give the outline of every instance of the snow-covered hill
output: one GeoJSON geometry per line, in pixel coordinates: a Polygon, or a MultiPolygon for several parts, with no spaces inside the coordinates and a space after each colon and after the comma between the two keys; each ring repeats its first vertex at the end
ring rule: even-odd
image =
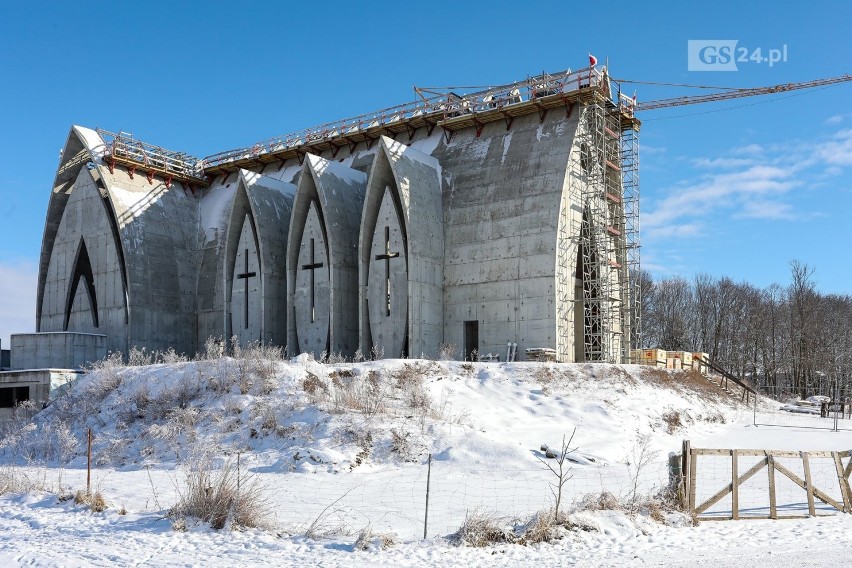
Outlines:
{"type": "MultiPolygon", "coordinates": [[[[0,498],[0,529],[30,536],[52,551],[70,526],[88,526],[100,545],[74,531],[86,550],[72,553],[76,563],[127,559],[151,546],[160,551],[150,558],[153,563],[176,563],[180,547],[189,547],[209,561],[262,560],[280,553],[294,562],[300,555],[348,566],[363,561],[362,553],[347,553],[361,528],[392,534],[403,543],[384,554],[390,563],[453,563],[445,537],[457,529],[474,510],[498,517],[522,519],[553,506],[553,474],[546,468],[544,447],[555,448],[574,432],[563,505],[569,511],[585,498],[606,491],[622,499],[658,490],[667,483],[666,459],[669,451],[679,451],[682,439],[705,440],[727,438],[750,417],[750,410],[702,376],[636,366],[470,363],[417,360],[390,360],[324,365],[304,356],[288,361],[264,358],[264,352],[247,352],[238,357],[121,368],[108,364],[83,378],[29,424],[19,424],[0,441],[1,475],[26,475],[31,487],[63,491],[84,487],[86,430],[93,429],[94,484],[112,506],[106,513],[92,513],[38,492],[0,498]],[[272,532],[218,533],[200,527],[176,534],[165,514],[182,496],[186,469],[201,462],[234,468],[236,460],[243,483],[259,483],[271,514],[272,532]],[[427,487],[429,502],[427,550],[415,540],[423,535],[427,487]],[[109,555],[105,549],[122,541],[130,543],[125,554],[109,555]],[[324,534],[332,540],[308,540],[304,534],[324,534]],[[40,527],[55,535],[44,539],[40,527]]],[[[622,513],[602,511],[584,521],[601,530],[574,535],[590,551],[616,539],[622,552],[658,533],[675,543],[677,531],[697,530],[662,526],[642,515],[632,521],[622,513]]],[[[20,559],[23,548],[13,539],[0,538],[0,558],[20,559]]],[[[529,559],[545,559],[562,545],[545,545],[529,559]]],[[[478,552],[464,552],[467,562],[476,562],[478,552]]]]}

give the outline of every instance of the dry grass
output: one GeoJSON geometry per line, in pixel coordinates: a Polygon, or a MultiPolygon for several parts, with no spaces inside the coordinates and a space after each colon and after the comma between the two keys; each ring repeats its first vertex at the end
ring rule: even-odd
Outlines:
{"type": "Polygon", "coordinates": [[[388,533],[374,533],[370,526],[366,526],[359,534],[354,544],[354,549],[362,551],[379,551],[387,549],[396,544],[397,540],[396,535],[388,533]]]}
{"type": "Polygon", "coordinates": [[[624,509],[624,506],[616,496],[610,492],[605,490],[598,494],[588,494],[582,497],[577,506],[577,510],[582,511],[590,511],[613,510],[619,511],[624,509]]]}
{"type": "Polygon", "coordinates": [[[74,496],[74,503],[78,505],[84,505],[94,512],[102,512],[106,510],[108,506],[101,492],[90,493],[79,489],[74,496]]]}
{"type": "Polygon", "coordinates": [[[467,515],[464,523],[449,539],[458,546],[483,547],[495,544],[517,544],[525,546],[558,540],[573,526],[568,516],[561,513],[557,515],[555,508],[539,511],[524,522],[515,521],[511,522],[493,515],[486,514],[479,511],[475,511],[467,515]]]}
{"type": "Polygon", "coordinates": [[[680,413],[674,410],[669,410],[663,413],[661,417],[667,428],[667,432],[670,434],[674,434],[677,430],[683,426],[680,413]]]}
{"type": "Polygon", "coordinates": [[[512,531],[504,527],[505,523],[495,516],[477,510],[467,514],[464,522],[458,530],[450,536],[450,540],[459,546],[482,547],[494,544],[511,543],[517,539],[512,531]]]}
{"type": "Polygon", "coordinates": [[[179,491],[180,498],[177,504],[170,510],[169,515],[179,528],[182,520],[188,517],[195,518],[207,523],[214,529],[248,527],[269,528],[271,515],[263,487],[250,475],[241,480],[236,469],[229,461],[220,469],[214,470],[209,460],[202,457],[194,462],[187,473],[185,487],[179,491]]]}

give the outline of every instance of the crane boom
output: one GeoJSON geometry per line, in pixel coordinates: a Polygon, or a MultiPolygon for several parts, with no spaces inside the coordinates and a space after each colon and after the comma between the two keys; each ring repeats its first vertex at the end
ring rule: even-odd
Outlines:
{"type": "Polygon", "coordinates": [[[723,92],[704,95],[696,95],[654,100],[641,102],[636,102],[634,112],[670,107],[725,100],[767,94],[773,94],[796,90],[811,88],[852,81],[852,75],[847,74],[839,76],[803,82],[779,84],[779,85],[750,88],[737,89],[723,92]]]}

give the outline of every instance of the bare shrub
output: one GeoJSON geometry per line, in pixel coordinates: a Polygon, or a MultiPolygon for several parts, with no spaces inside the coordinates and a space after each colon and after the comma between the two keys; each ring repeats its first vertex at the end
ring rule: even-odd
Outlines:
{"type": "Polygon", "coordinates": [[[545,542],[552,542],[560,537],[559,528],[566,527],[570,525],[568,518],[564,513],[560,513],[553,509],[546,509],[535,514],[525,523],[516,529],[516,543],[524,545],[530,545],[545,542]]]}
{"type": "Polygon", "coordinates": [[[225,345],[224,340],[220,337],[216,338],[211,336],[206,339],[203,352],[197,356],[198,359],[207,360],[217,360],[222,358],[225,353],[225,345]]]}
{"type": "Polygon", "coordinates": [[[675,410],[669,410],[662,414],[661,418],[667,427],[667,431],[669,434],[673,434],[683,425],[680,413],[675,410]]]}
{"type": "Polygon", "coordinates": [[[165,364],[175,364],[188,362],[189,358],[183,353],[179,354],[175,351],[173,347],[169,347],[167,350],[162,352],[158,351],[155,355],[155,361],[165,364]]]}
{"type": "Polygon", "coordinates": [[[125,366],[120,352],[111,352],[103,359],[92,364],[86,371],[90,378],[82,384],[77,398],[91,406],[96,406],[110,394],[120,387],[122,383],[121,369],[125,366]]]}
{"type": "Polygon", "coordinates": [[[333,365],[346,363],[347,361],[346,357],[340,352],[336,353],[332,352],[328,354],[326,360],[325,358],[325,363],[333,365]]]}
{"type": "Polygon", "coordinates": [[[649,465],[657,459],[659,452],[651,447],[652,439],[651,434],[639,434],[627,463],[631,484],[630,492],[626,498],[625,505],[630,513],[636,514],[641,504],[642,497],[639,492],[639,484],[642,474],[649,465]]]}
{"type": "Polygon", "coordinates": [[[133,346],[128,353],[127,366],[142,366],[151,365],[154,360],[155,354],[147,351],[146,348],[139,349],[135,346],[133,346]]]}
{"type": "Polygon", "coordinates": [[[515,534],[507,528],[502,520],[493,515],[487,514],[477,510],[466,514],[464,522],[458,530],[450,536],[450,541],[460,546],[483,547],[494,544],[511,543],[515,541],[515,534]]]}
{"type": "Polygon", "coordinates": [[[191,461],[186,476],[185,486],[179,489],[179,501],[169,510],[169,516],[176,522],[187,517],[196,518],[207,523],[214,529],[245,527],[270,528],[270,510],[264,489],[255,477],[249,476],[241,479],[232,463],[227,461],[221,469],[214,470],[211,461],[207,458],[199,458],[191,461]]]}
{"type": "Polygon", "coordinates": [[[582,511],[590,511],[609,510],[618,511],[623,510],[623,505],[615,495],[608,491],[604,490],[597,494],[587,494],[582,497],[577,506],[577,510],[582,511]]]}
{"type": "MultiPolygon", "coordinates": [[[[554,456],[556,460],[556,465],[553,465],[544,459],[536,456],[539,461],[557,478],[550,485],[551,491],[555,500],[554,515],[554,522],[558,522],[564,485],[574,476],[571,474],[572,468],[565,464],[569,454],[573,453],[578,448],[570,448],[570,445],[576,432],[576,427],[567,441],[563,435],[559,453],[554,456]]],[[[547,457],[554,455],[545,447],[547,457]]]]}
{"type": "Polygon", "coordinates": [[[78,505],[84,505],[94,512],[102,512],[106,510],[108,506],[101,492],[89,493],[79,489],[74,496],[74,503],[78,505]]]}
{"type": "Polygon", "coordinates": [[[389,533],[374,533],[369,525],[361,530],[354,544],[354,549],[362,551],[379,551],[387,549],[396,544],[397,540],[396,535],[389,533]]]}
{"type": "Polygon", "coordinates": [[[0,467],[0,495],[11,494],[20,494],[34,492],[55,492],[59,490],[59,486],[53,486],[47,482],[46,470],[42,469],[32,470],[28,470],[11,466],[0,467]]]}
{"type": "Polygon", "coordinates": [[[380,375],[370,370],[363,378],[351,376],[332,375],[332,382],[333,388],[332,401],[334,411],[339,412],[349,409],[360,411],[367,417],[371,418],[384,411],[387,394],[386,386],[380,375]]]}
{"type": "Polygon", "coordinates": [[[307,371],[307,377],[302,381],[302,386],[304,390],[315,403],[327,396],[329,392],[329,388],[325,382],[318,376],[307,371]]]}
{"type": "Polygon", "coordinates": [[[444,342],[439,347],[439,360],[444,361],[448,361],[455,360],[457,352],[457,347],[454,343],[444,342]]]}

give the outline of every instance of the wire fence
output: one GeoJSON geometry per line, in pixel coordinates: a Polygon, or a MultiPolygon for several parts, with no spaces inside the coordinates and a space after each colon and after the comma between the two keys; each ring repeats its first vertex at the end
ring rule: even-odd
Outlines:
{"type": "MultiPolygon", "coordinates": [[[[275,527],[290,534],[308,534],[315,536],[354,534],[368,526],[374,531],[394,533],[405,539],[446,536],[456,532],[470,514],[477,513],[511,524],[523,524],[538,512],[552,510],[555,503],[554,486],[559,479],[543,465],[526,468],[498,468],[485,464],[450,462],[439,455],[418,463],[372,466],[364,463],[351,471],[306,473],[288,472],[281,462],[267,463],[261,454],[240,454],[238,475],[243,487],[258,486],[275,527]]],[[[668,486],[669,474],[665,464],[655,461],[640,466],[623,464],[600,465],[572,464],[567,469],[560,510],[567,513],[586,503],[608,502],[607,507],[617,508],[642,503],[668,486]]],[[[164,465],[117,470],[92,466],[90,487],[116,506],[138,511],[166,512],[176,505],[186,491],[188,467],[164,465]]],[[[3,466],[1,474],[8,475],[13,468],[29,479],[31,487],[43,487],[50,491],[74,491],[87,488],[86,464],[78,462],[76,467],[3,466]]],[[[236,466],[234,457],[214,464],[213,470],[236,466]]]]}
{"type": "MultiPolygon", "coordinates": [[[[276,484],[275,512],[277,520],[283,527],[294,532],[330,533],[356,529],[369,525],[375,530],[392,531],[405,538],[425,536],[432,537],[450,534],[459,529],[468,515],[475,512],[506,520],[523,522],[539,511],[553,508],[555,501],[554,486],[559,479],[544,466],[525,469],[500,468],[496,470],[486,466],[466,465],[435,459],[426,463],[396,468],[372,468],[340,474],[312,474],[294,473],[272,476],[264,480],[263,468],[248,468],[268,485],[276,484]]],[[[562,504],[566,511],[591,496],[596,499],[606,491],[622,503],[638,500],[663,489],[668,483],[668,473],[664,465],[639,471],[625,464],[591,466],[574,464],[567,474],[571,478],[563,489],[562,504]]]]}
{"type": "Polygon", "coordinates": [[[852,430],[852,385],[842,381],[836,381],[827,377],[807,383],[805,390],[810,394],[803,398],[792,385],[784,382],[770,385],[762,382],[757,385],[757,391],[761,396],[755,398],[753,408],[754,418],[753,423],[758,426],[762,425],[831,430],[852,430]]]}
{"type": "Polygon", "coordinates": [[[844,484],[848,484],[846,466],[850,463],[846,452],[790,452],[768,451],[761,455],[756,451],[742,449],[735,458],[725,450],[693,450],[695,461],[695,485],[691,499],[696,513],[700,520],[764,518],[792,518],[832,515],[847,511],[849,496],[844,494],[844,484]]]}

